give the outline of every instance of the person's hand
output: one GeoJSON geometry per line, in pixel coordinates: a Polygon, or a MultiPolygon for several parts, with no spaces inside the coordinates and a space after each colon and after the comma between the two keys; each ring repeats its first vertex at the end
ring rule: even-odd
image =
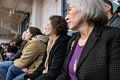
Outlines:
{"type": "Polygon", "coordinates": [[[0,75],[0,80],[4,80],[3,79],[0,75]]]}
{"type": "Polygon", "coordinates": [[[27,80],[31,80],[29,77],[27,80]]]}
{"type": "Polygon", "coordinates": [[[9,59],[11,55],[11,53],[7,52],[6,55],[9,59]]]}
{"type": "Polygon", "coordinates": [[[23,68],[22,71],[27,72],[28,72],[28,68],[23,68]]]}

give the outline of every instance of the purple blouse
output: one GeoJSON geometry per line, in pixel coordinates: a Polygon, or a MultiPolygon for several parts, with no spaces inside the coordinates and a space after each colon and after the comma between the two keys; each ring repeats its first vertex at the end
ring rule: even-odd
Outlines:
{"type": "Polygon", "coordinates": [[[80,56],[84,46],[80,46],[77,44],[73,54],[70,61],[69,66],[69,73],[71,80],[77,80],[76,73],[77,64],[79,60],[80,56]]]}

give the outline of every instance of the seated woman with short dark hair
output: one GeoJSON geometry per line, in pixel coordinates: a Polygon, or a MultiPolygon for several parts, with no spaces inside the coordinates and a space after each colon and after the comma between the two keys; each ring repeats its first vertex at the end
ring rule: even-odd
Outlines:
{"type": "Polygon", "coordinates": [[[32,80],[54,80],[59,76],[57,75],[61,74],[61,69],[62,71],[64,61],[66,56],[67,56],[67,45],[70,37],[68,36],[67,35],[68,30],[67,25],[67,23],[63,17],[56,15],[54,15],[50,17],[49,20],[49,21],[46,28],[45,29],[45,36],[46,34],[49,38],[48,44],[47,46],[47,50],[43,57],[42,63],[40,64],[38,69],[37,70],[33,72],[33,74],[26,76],[28,77],[32,80]]]}

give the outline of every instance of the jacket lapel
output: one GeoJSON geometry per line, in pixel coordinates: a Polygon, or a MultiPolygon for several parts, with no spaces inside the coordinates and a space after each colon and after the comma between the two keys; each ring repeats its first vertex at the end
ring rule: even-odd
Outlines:
{"type": "Polygon", "coordinates": [[[90,51],[94,46],[98,40],[100,36],[101,29],[99,27],[95,27],[89,37],[84,47],[82,52],[78,63],[77,68],[78,70],[78,67],[82,64],[89,54],[90,51]]]}
{"type": "Polygon", "coordinates": [[[50,63],[54,54],[55,54],[54,51],[55,50],[57,45],[62,38],[62,36],[59,36],[57,40],[55,42],[51,49],[49,54],[48,65],[50,64],[52,63],[50,63]]]}
{"type": "MultiPolygon", "coordinates": [[[[65,66],[66,64],[66,69],[68,70],[69,63],[73,53],[75,49],[76,45],[77,44],[80,37],[80,36],[77,32],[74,37],[70,40],[68,45],[69,49],[68,56],[66,62],[65,66]]],[[[68,72],[68,71],[67,70],[67,72],[68,72]]]]}
{"type": "Polygon", "coordinates": [[[49,55],[50,53],[49,58],[49,59],[48,62],[49,60],[48,65],[52,63],[51,62],[52,58],[55,53],[56,48],[63,39],[67,38],[66,36],[62,35],[60,36],[59,36],[57,40],[55,42],[51,49],[49,55]],[[64,37],[65,37],[66,38],[64,38],[64,37]]]}

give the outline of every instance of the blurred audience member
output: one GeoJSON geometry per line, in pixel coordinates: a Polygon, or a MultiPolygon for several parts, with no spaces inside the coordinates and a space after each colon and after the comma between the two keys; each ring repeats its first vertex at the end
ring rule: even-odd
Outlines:
{"type": "Polygon", "coordinates": [[[120,6],[119,6],[116,11],[116,12],[120,17],[120,6]]]}
{"type": "Polygon", "coordinates": [[[104,0],[105,6],[106,7],[104,7],[108,18],[108,22],[107,25],[111,27],[116,27],[120,28],[120,15],[119,17],[118,13],[114,12],[116,13],[113,13],[113,6],[111,2],[112,1],[106,0],[104,0]]]}
{"type": "Polygon", "coordinates": [[[22,51],[27,42],[27,40],[25,40],[25,35],[26,31],[25,30],[22,34],[22,42],[19,49],[16,54],[16,55],[13,56],[8,60],[13,61],[16,59],[20,58],[21,54],[22,56],[22,51]]]}

